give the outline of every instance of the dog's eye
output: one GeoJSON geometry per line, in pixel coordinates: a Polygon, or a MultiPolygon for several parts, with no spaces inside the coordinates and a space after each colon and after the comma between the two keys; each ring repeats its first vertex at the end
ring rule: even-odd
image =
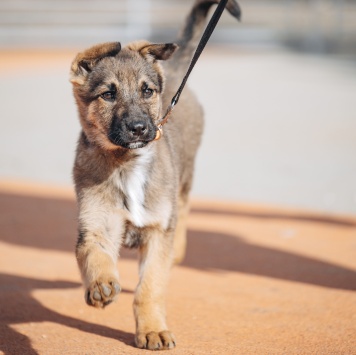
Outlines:
{"type": "Polygon", "coordinates": [[[153,94],[154,90],[147,87],[145,87],[142,89],[143,97],[147,99],[148,98],[150,98],[153,94]]]}
{"type": "Polygon", "coordinates": [[[100,97],[107,101],[113,101],[115,98],[115,93],[116,95],[115,91],[107,91],[100,95],[100,97]]]}

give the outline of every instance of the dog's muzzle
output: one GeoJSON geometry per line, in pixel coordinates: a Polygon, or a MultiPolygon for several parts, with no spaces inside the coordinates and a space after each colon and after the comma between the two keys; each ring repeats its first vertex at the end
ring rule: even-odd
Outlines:
{"type": "Polygon", "coordinates": [[[142,118],[143,119],[129,120],[124,120],[114,119],[111,125],[110,130],[108,137],[111,142],[116,145],[124,148],[133,149],[141,148],[145,146],[150,142],[156,139],[156,128],[153,124],[150,119],[142,118]]]}

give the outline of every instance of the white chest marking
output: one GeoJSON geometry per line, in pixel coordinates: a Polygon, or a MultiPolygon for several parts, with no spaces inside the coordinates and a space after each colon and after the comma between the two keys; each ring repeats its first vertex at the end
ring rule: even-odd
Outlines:
{"type": "Polygon", "coordinates": [[[136,158],[135,165],[126,170],[127,169],[121,171],[121,176],[118,184],[126,197],[127,206],[129,211],[129,218],[132,223],[138,227],[142,227],[149,223],[149,214],[144,206],[145,198],[145,185],[147,181],[151,160],[152,162],[152,151],[148,149],[143,148],[144,150],[140,156],[136,158]]]}

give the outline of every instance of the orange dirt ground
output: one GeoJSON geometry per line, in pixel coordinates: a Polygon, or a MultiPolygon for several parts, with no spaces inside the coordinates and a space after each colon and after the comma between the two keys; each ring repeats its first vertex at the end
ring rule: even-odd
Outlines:
{"type": "MultiPolygon", "coordinates": [[[[188,251],[185,261],[173,269],[167,299],[168,321],[177,338],[177,347],[172,354],[356,354],[356,219],[349,217],[340,217],[266,207],[216,202],[193,201],[189,222],[188,251]]],[[[118,301],[104,310],[92,309],[85,304],[74,254],[76,238],[76,206],[73,192],[66,188],[1,181],[0,189],[0,353],[5,354],[143,354],[148,352],[133,347],[134,323],[132,312],[133,293],[137,282],[137,264],[135,252],[124,251],[118,263],[123,290],[118,301]]]]}

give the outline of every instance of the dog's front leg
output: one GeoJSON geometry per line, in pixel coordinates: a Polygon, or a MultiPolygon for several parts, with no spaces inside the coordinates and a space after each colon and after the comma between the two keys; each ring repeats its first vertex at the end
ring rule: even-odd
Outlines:
{"type": "Polygon", "coordinates": [[[121,289],[119,283],[119,277],[117,267],[117,261],[121,239],[120,235],[121,233],[119,219],[119,215],[109,211],[99,214],[96,212],[94,218],[90,218],[90,213],[87,212],[82,215],[78,241],[76,249],[76,254],[79,268],[81,272],[85,288],[85,299],[87,304],[95,307],[102,308],[114,301],[121,289]]]}
{"type": "Polygon", "coordinates": [[[173,236],[164,234],[160,229],[152,229],[146,243],[140,249],[140,280],[136,292],[134,302],[134,311],[136,323],[136,335],[135,340],[137,347],[153,350],[159,350],[175,348],[175,340],[173,334],[167,330],[165,308],[165,294],[173,258],[173,236]]]}

